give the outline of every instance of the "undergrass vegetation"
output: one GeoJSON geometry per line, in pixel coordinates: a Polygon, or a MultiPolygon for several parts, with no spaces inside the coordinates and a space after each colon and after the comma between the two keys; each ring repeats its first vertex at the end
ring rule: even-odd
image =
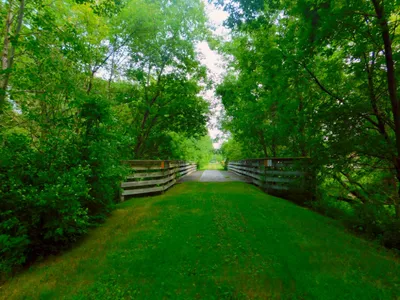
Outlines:
{"type": "Polygon", "coordinates": [[[0,288],[0,299],[245,299],[398,299],[400,288],[400,262],[393,252],[377,245],[349,234],[339,222],[284,200],[265,194],[253,186],[243,183],[206,183],[190,182],[177,185],[163,195],[134,199],[118,205],[108,220],[98,228],[92,229],[84,240],[73,249],[61,255],[49,258],[4,283],[0,288]]]}

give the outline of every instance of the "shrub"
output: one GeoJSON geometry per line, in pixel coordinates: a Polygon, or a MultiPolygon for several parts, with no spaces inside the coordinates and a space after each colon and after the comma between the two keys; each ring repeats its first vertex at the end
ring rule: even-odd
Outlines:
{"type": "Polygon", "coordinates": [[[370,237],[376,237],[382,235],[384,231],[385,223],[390,217],[386,209],[382,205],[374,204],[359,204],[354,207],[354,215],[351,216],[345,219],[345,224],[351,229],[356,232],[364,234],[370,237]]]}
{"type": "Polygon", "coordinates": [[[315,211],[335,219],[343,219],[352,215],[353,213],[353,209],[349,203],[341,201],[339,201],[332,197],[326,195],[322,195],[317,201],[308,202],[308,205],[312,207],[315,211]]]}
{"type": "Polygon", "coordinates": [[[47,135],[38,141],[33,140],[23,133],[0,133],[0,273],[9,272],[14,267],[33,260],[37,257],[56,252],[70,245],[87,232],[88,227],[102,221],[112,209],[118,197],[120,183],[124,174],[124,169],[120,164],[120,156],[118,138],[105,124],[110,124],[109,107],[99,99],[88,98],[80,107],[79,135],[74,127],[64,125],[46,130],[47,135]]]}
{"type": "Polygon", "coordinates": [[[15,216],[10,216],[13,212],[9,210],[4,212],[0,213],[0,274],[9,272],[13,266],[22,264],[26,261],[25,251],[26,253],[26,248],[30,243],[29,239],[26,233],[26,229],[21,223],[15,216]]]}
{"type": "MultiPolygon", "coordinates": [[[[86,181],[85,175],[89,170],[81,165],[71,166],[59,161],[48,161],[55,156],[50,150],[40,152],[32,149],[30,139],[23,135],[13,134],[2,138],[4,144],[0,149],[0,183],[1,202],[0,207],[0,226],[2,271],[10,270],[11,266],[20,264],[33,257],[56,251],[74,241],[87,230],[88,222],[87,209],[81,205],[81,200],[87,197],[90,187],[86,181]]],[[[61,161],[68,154],[57,152],[61,161]]]]}
{"type": "Polygon", "coordinates": [[[344,201],[339,201],[332,197],[330,197],[325,195],[316,201],[308,203],[314,210],[332,218],[341,220],[348,229],[372,239],[376,239],[383,245],[389,248],[395,248],[400,250],[400,220],[396,219],[394,215],[394,211],[386,205],[369,203],[367,204],[351,204],[344,201]]]}
{"type": "Polygon", "coordinates": [[[400,250],[400,220],[396,219],[392,211],[384,205],[378,204],[366,204],[362,205],[358,205],[355,209],[355,214],[346,218],[345,221],[345,225],[355,232],[365,235],[370,238],[379,240],[381,244],[389,248],[395,248],[400,250]]]}
{"type": "Polygon", "coordinates": [[[382,237],[382,244],[387,247],[390,248],[395,248],[400,250],[400,220],[396,219],[386,223],[385,226],[385,230],[382,237]]]}

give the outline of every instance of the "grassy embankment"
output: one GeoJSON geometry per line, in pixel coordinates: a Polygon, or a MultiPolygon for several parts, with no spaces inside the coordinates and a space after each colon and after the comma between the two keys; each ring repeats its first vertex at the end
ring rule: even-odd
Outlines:
{"type": "Polygon", "coordinates": [[[163,195],[147,198],[132,199],[119,205],[104,225],[91,231],[81,243],[62,255],[48,259],[35,265],[29,270],[20,274],[0,287],[0,299],[53,299],[169,299],[387,299],[399,299],[400,291],[400,261],[390,251],[348,234],[338,222],[281,199],[266,195],[253,186],[242,183],[204,183],[192,182],[177,185],[163,195]]]}

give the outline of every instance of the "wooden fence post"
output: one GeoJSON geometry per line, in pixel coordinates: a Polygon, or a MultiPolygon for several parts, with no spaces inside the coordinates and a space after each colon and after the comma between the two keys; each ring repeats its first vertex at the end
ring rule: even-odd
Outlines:
{"type": "Polygon", "coordinates": [[[191,164],[184,161],[171,161],[167,160],[163,161],[159,160],[137,161],[126,161],[125,163],[130,165],[135,172],[129,176],[126,181],[121,184],[122,192],[120,196],[121,201],[125,200],[127,196],[141,195],[159,192],[162,193],[168,189],[176,183],[177,175],[178,171],[181,176],[186,176],[197,169],[191,164]]]}

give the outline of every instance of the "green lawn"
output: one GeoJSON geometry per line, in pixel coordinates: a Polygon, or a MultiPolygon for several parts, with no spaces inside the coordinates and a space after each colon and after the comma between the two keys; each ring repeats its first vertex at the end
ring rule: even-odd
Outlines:
{"type": "Polygon", "coordinates": [[[221,163],[217,162],[215,163],[210,163],[205,167],[201,169],[203,170],[224,170],[224,166],[221,163]]]}
{"type": "Polygon", "coordinates": [[[254,187],[243,183],[208,183],[190,182],[177,185],[163,195],[150,198],[132,199],[120,205],[104,225],[90,232],[86,239],[70,251],[62,255],[45,260],[0,287],[0,299],[132,299],[346,299],[400,299],[400,262],[391,252],[349,234],[335,221],[281,199],[266,195],[254,187]]]}

